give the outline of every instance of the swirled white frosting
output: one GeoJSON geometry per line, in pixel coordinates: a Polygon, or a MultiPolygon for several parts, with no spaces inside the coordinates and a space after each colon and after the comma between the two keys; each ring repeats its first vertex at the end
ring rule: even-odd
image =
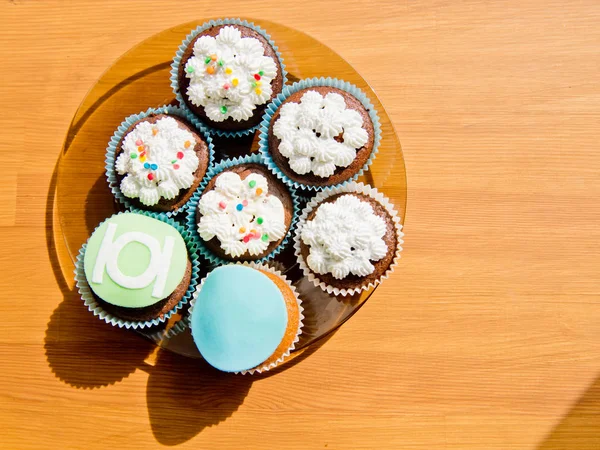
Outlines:
{"type": "Polygon", "coordinates": [[[208,118],[213,121],[220,122],[230,118],[237,121],[250,119],[257,105],[265,104],[272,95],[271,81],[277,76],[278,67],[272,58],[264,55],[264,48],[258,39],[246,37],[242,38],[240,30],[231,26],[224,26],[216,37],[202,36],[194,42],[193,53],[185,65],[185,76],[191,80],[186,92],[192,104],[203,108],[208,118]]]}
{"type": "Polygon", "coordinates": [[[233,257],[239,257],[247,252],[251,255],[258,255],[265,251],[271,242],[281,239],[286,234],[284,207],[281,201],[275,195],[268,195],[268,183],[266,178],[254,172],[242,180],[238,174],[227,171],[219,175],[213,189],[205,193],[201,198],[198,207],[202,216],[198,225],[198,232],[203,240],[208,241],[216,236],[225,253],[233,257]]]}
{"type": "Polygon", "coordinates": [[[311,172],[320,177],[327,177],[333,175],[337,167],[348,167],[356,157],[357,150],[364,146],[368,141],[368,133],[363,127],[363,118],[356,110],[347,108],[343,97],[336,93],[329,92],[323,97],[319,92],[308,90],[301,98],[300,103],[288,102],[283,104],[280,109],[280,114],[273,126],[274,135],[280,139],[279,151],[284,157],[288,158],[290,167],[295,173],[302,175],[311,172]],[[341,135],[342,143],[333,139],[341,135]]]}
{"type": "Polygon", "coordinates": [[[191,187],[194,181],[194,174],[198,167],[199,160],[194,150],[196,139],[190,131],[180,128],[177,121],[171,117],[162,117],[153,124],[147,121],[143,121],[137,124],[134,129],[125,136],[122,146],[123,152],[116,158],[115,167],[118,174],[125,175],[120,184],[120,190],[128,198],[139,198],[141,203],[147,206],[155,205],[162,198],[169,200],[175,198],[181,189],[186,189],[191,187]]]}
{"type": "Polygon", "coordinates": [[[301,241],[310,248],[306,262],[310,269],[319,274],[331,273],[335,279],[342,279],[351,274],[359,276],[365,276],[373,273],[375,268],[371,262],[380,260],[386,255],[388,248],[383,238],[386,232],[386,221],[375,214],[371,205],[353,195],[342,195],[333,202],[323,203],[317,209],[313,219],[306,222],[301,231],[301,241]]]}

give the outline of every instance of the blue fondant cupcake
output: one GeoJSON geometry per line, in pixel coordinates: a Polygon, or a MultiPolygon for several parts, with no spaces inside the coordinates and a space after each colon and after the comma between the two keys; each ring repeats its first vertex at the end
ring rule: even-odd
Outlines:
{"type": "Polygon", "coordinates": [[[213,270],[202,281],[194,295],[192,302],[190,321],[193,339],[204,359],[215,368],[227,372],[250,373],[267,371],[282,362],[294,348],[301,332],[303,317],[301,303],[293,286],[282,274],[265,265],[245,263],[225,265],[213,270]]]}

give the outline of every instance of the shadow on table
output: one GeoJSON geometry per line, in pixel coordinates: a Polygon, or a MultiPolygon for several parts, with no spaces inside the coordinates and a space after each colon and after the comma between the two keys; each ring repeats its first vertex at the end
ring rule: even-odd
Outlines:
{"type": "Polygon", "coordinates": [[[164,350],[159,351],[155,365],[148,370],[149,374],[147,389],[147,403],[149,418],[153,434],[159,443],[170,446],[181,444],[191,439],[208,427],[218,424],[234,414],[244,402],[252,383],[289,369],[319,349],[332,336],[329,335],[283,366],[262,374],[249,375],[229,374],[218,371],[210,366],[204,360],[187,358],[164,350]]]}
{"type": "Polygon", "coordinates": [[[76,291],[69,291],[51,316],[46,332],[44,346],[47,360],[50,368],[57,378],[70,385],[79,388],[97,388],[118,382],[145,364],[144,359],[156,348],[152,343],[130,332],[111,326],[97,319],[84,305],[76,291]]]}
{"type": "Polygon", "coordinates": [[[581,396],[570,410],[552,430],[537,448],[539,450],[595,450],[600,449],[600,377],[598,377],[582,396],[581,396]]]}

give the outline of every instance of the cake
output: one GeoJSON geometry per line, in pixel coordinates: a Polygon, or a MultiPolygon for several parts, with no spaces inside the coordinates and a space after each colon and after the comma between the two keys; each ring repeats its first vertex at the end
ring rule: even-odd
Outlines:
{"type": "Polygon", "coordinates": [[[266,105],[273,97],[280,93],[285,82],[285,73],[281,62],[267,35],[260,28],[232,23],[209,26],[194,36],[183,50],[179,63],[176,67],[177,73],[176,93],[179,94],[185,106],[204,122],[215,129],[231,132],[249,129],[259,124],[266,105]]]}
{"type": "Polygon", "coordinates": [[[273,174],[261,163],[247,162],[228,167],[213,176],[204,188],[197,205],[194,224],[202,246],[205,250],[202,254],[209,254],[221,262],[236,261],[254,261],[259,260],[273,253],[284,241],[292,225],[295,213],[295,201],[290,189],[273,174]]]}
{"type": "Polygon", "coordinates": [[[355,177],[369,162],[375,147],[375,128],[368,109],[351,93],[335,87],[318,85],[301,89],[288,95],[270,117],[266,139],[268,147],[267,151],[274,164],[289,182],[301,188],[306,187],[320,188],[340,184],[355,177]]]}
{"type": "Polygon", "coordinates": [[[302,325],[302,308],[295,290],[283,275],[264,265],[256,265],[229,264],[220,267],[209,273],[199,286],[192,304],[190,325],[194,341],[200,353],[207,362],[217,369],[228,372],[261,372],[274,367],[289,355],[298,339],[302,325]]]}
{"type": "Polygon", "coordinates": [[[361,184],[349,183],[338,189],[332,189],[319,193],[304,209],[296,235],[295,244],[296,254],[303,271],[313,282],[329,292],[347,294],[357,292],[379,283],[391,270],[399,256],[403,236],[396,212],[388,200],[374,189],[361,184]]]}
{"type": "Polygon", "coordinates": [[[196,276],[198,262],[194,262],[195,255],[189,253],[187,244],[178,230],[172,224],[144,214],[131,212],[117,214],[109,218],[99,225],[90,237],[82,252],[80,286],[85,285],[89,287],[89,297],[83,299],[98,313],[138,324],[167,318],[187,300],[186,294],[196,276]]]}
{"type": "Polygon", "coordinates": [[[176,212],[189,200],[205,174],[210,163],[211,153],[205,138],[183,117],[171,114],[151,113],[130,125],[122,135],[116,146],[114,157],[114,170],[116,177],[116,189],[133,207],[158,212],[176,212]]]}

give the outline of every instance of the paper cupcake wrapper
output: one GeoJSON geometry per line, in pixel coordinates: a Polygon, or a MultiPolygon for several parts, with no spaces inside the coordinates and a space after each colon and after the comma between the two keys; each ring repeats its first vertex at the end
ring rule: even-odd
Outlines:
{"type": "MultiPolygon", "coordinates": [[[[196,212],[201,196],[209,182],[213,177],[227,169],[241,164],[254,163],[265,165],[260,153],[247,156],[234,158],[224,160],[212,167],[207,173],[201,184],[191,198],[187,205],[186,218],[186,224],[187,230],[194,242],[197,250],[213,266],[235,263],[235,261],[225,259],[216,255],[205,245],[205,241],[199,236],[196,219],[196,212]]],[[[255,262],[261,263],[273,258],[285,248],[289,241],[297,222],[300,211],[299,202],[298,198],[293,188],[289,188],[293,204],[293,211],[292,218],[289,229],[283,241],[272,252],[265,256],[254,261],[255,262]]]]}
{"type": "Polygon", "coordinates": [[[188,328],[187,321],[184,316],[179,320],[170,328],[167,330],[158,330],[152,333],[148,332],[142,334],[155,342],[167,341],[172,338],[186,330],[188,328]]]}
{"type": "MultiPolygon", "coordinates": [[[[170,79],[172,88],[177,100],[182,108],[185,108],[190,114],[194,113],[186,106],[179,88],[178,75],[178,70],[184,53],[190,43],[196,36],[212,26],[227,25],[238,25],[248,27],[262,35],[268,42],[275,52],[282,71],[283,81],[284,87],[287,82],[287,74],[282,56],[274,42],[265,30],[251,22],[237,18],[224,18],[226,19],[212,20],[199,26],[188,34],[178,49],[171,65],[171,74],[170,79]]],[[[215,128],[207,124],[203,125],[212,133],[221,136],[232,138],[239,137],[253,133],[259,128],[260,124],[244,130],[234,131],[226,131],[215,128]]]]}
{"type": "Polygon", "coordinates": [[[354,85],[348,82],[328,77],[328,78],[321,77],[301,80],[289,86],[285,86],[280,94],[268,105],[260,125],[259,138],[259,148],[264,157],[266,164],[287,184],[297,189],[301,189],[317,191],[340,185],[349,181],[355,180],[366,171],[375,158],[381,141],[381,128],[378,114],[373,105],[365,93],[354,85]],[[273,116],[282,103],[291,95],[303,89],[316,86],[322,86],[333,87],[347,92],[359,100],[368,111],[374,128],[374,137],[373,148],[368,159],[361,169],[354,176],[335,185],[321,186],[309,185],[294,181],[280,171],[273,159],[269,150],[268,137],[269,127],[273,116]]]}
{"type": "MultiPolygon", "coordinates": [[[[193,241],[183,227],[172,219],[160,214],[144,211],[137,211],[132,213],[134,213],[151,217],[173,226],[181,235],[185,242],[190,260],[192,264],[192,271],[189,285],[184,295],[175,307],[161,318],[157,318],[147,321],[131,321],[119,318],[105,311],[97,301],[93,294],[85,275],[84,266],[84,257],[87,245],[87,242],[83,244],[76,259],[75,276],[76,285],[79,292],[84,303],[93,314],[111,325],[129,329],[143,329],[158,325],[165,322],[176,312],[188,303],[194,292],[199,276],[200,265],[194,245],[193,241]]],[[[97,225],[95,232],[104,221],[97,225]]]]}
{"type": "MultiPolygon", "coordinates": [[[[150,108],[142,112],[128,116],[119,126],[109,141],[106,152],[105,167],[105,172],[109,187],[115,198],[129,210],[136,211],[146,211],[133,204],[130,198],[127,197],[121,192],[115,168],[115,156],[118,144],[124,136],[125,132],[136,122],[153,114],[167,114],[179,117],[190,123],[207,144],[209,153],[209,157],[208,168],[214,163],[214,146],[212,142],[212,138],[205,128],[197,119],[194,115],[190,114],[183,108],[175,106],[164,105],[156,108],[150,108]]],[[[172,217],[185,209],[185,204],[175,211],[159,212],[147,210],[150,212],[168,217],[172,217]]]]}
{"type": "Polygon", "coordinates": [[[378,285],[390,275],[394,270],[399,260],[403,242],[402,238],[404,235],[398,214],[390,200],[377,190],[377,189],[363,183],[349,182],[343,185],[326,189],[318,193],[307,205],[302,212],[298,224],[294,238],[294,248],[298,263],[304,274],[314,285],[319,287],[330,294],[346,296],[353,295],[362,291],[378,285]],[[397,247],[392,262],[384,274],[377,280],[352,289],[341,289],[327,284],[319,279],[317,274],[310,269],[301,254],[301,241],[300,237],[302,229],[311,211],[324,200],[329,197],[340,193],[359,193],[367,195],[375,200],[385,208],[392,218],[396,230],[397,240],[397,247]]]}
{"type": "MultiPolygon", "coordinates": [[[[304,310],[302,306],[302,302],[296,289],[287,278],[287,277],[277,270],[266,264],[262,264],[250,262],[238,262],[233,264],[244,265],[259,270],[263,270],[273,274],[282,279],[291,290],[295,296],[299,309],[299,321],[298,330],[295,338],[291,345],[276,361],[270,364],[234,373],[243,375],[247,374],[262,373],[271,370],[285,360],[295,348],[296,345],[299,341],[302,332],[304,316],[302,313],[304,310]]],[[[191,299],[189,311],[186,321],[191,330],[191,317],[196,299],[205,281],[209,274],[201,280],[196,289],[191,299]]]]}

